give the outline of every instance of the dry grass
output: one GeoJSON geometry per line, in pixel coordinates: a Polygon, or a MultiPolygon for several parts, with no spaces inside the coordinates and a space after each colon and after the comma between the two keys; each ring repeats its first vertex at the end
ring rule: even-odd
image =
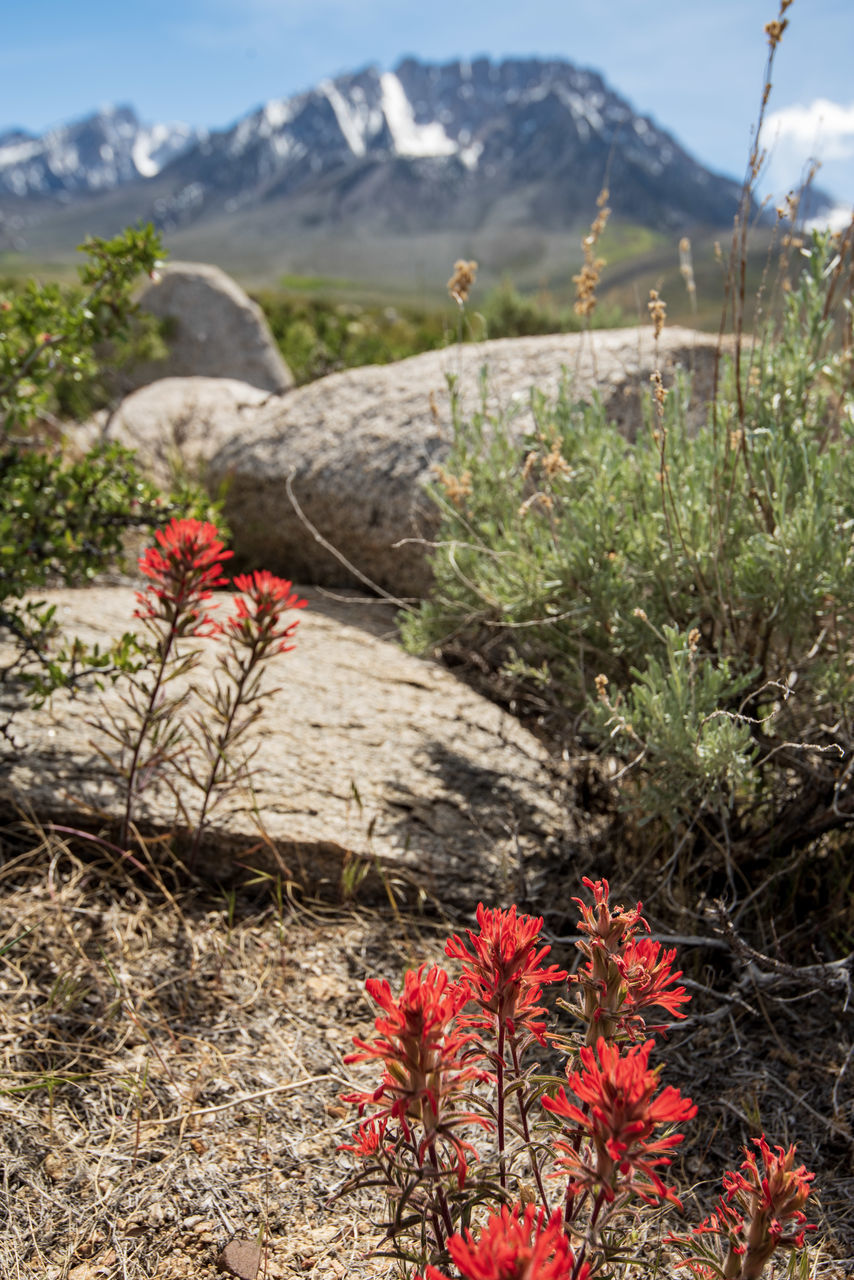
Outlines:
{"type": "Polygon", "coordinates": [[[396,978],[404,958],[385,924],[367,913],[321,913],[283,900],[281,912],[268,884],[233,897],[212,892],[166,901],[114,867],[82,863],[56,842],[9,861],[2,871],[0,946],[28,931],[3,957],[2,1080],[0,1084],[3,1184],[0,1194],[0,1275],[53,1278],[213,1276],[217,1252],[232,1235],[266,1237],[266,1276],[381,1275],[382,1269],[364,1260],[376,1232],[346,1204],[330,1215],[323,1206],[350,1166],[334,1149],[352,1127],[352,1115],[336,1099],[349,1078],[341,1060],[353,1031],[369,1032],[372,1018],[362,992],[365,975],[379,971],[396,978]]]}
{"type": "MultiPolygon", "coordinates": [[[[405,966],[440,956],[448,923],[362,908],[300,903],[268,879],[231,891],[202,886],[180,892],[162,879],[159,885],[115,863],[84,861],[55,837],[22,844],[7,830],[0,854],[0,986],[0,1141],[3,1171],[0,1192],[0,1272],[5,1280],[133,1280],[215,1276],[218,1252],[232,1236],[263,1238],[267,1249],[260,1274],[269,1277],[381,1277],[395,1273],[391,1262],[370,1256],[380,1237],[364,1201],[327,1201],[350,1171],[349,1157],[335,1150],[353,1128],[353,1115],[337,1098],[353,1077],[342,1061],[354,1034],[369,1034],[374,1013],[363,992],[365,976],[382,974],[396,984],[405,966]]],[[[708,995],[708,974],[689,945],[682,955],[699,988],[692,1022],[672,1038],[667,1079],[693,1094],[707,1122],[686,1147],[682,1172],[707,1206],[739,1145],[761,1123],[774,1142],[796,1140],[822,1191],[822,1237],[815,1274],[827,1280],[851,1276],[854,1253],[854,1180],[851,1176],[852,1025],[838,990],[816,988],[807,1000],[793,985],[768,989],[732,969],[723,996],[708,995]]],[[[548,918],[556,932],[570,932],[572,913],[548,918]]],[[[374,1073],[366,1066],[358,1075],[364,1086],[374,1073]]],[[[555,948],[568,959],[569,941],[555,948]]]]}

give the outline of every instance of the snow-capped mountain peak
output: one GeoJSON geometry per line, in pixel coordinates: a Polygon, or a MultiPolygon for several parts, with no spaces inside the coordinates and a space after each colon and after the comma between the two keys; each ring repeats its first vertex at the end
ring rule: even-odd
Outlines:
{"type": "Polygon", "coordinates": [[[0,136],[0,191],[19,196],[53,195],[102,191],[139,178],[155,176],[169,162],[200,140],[200,132],[182,124],[145,126],[139,122],[132,108],[125,106],[108,106],[83,119],[52,129],[39,138],[16,131],[0,136]]]}
{"type": "Polygon", "coordinates": [[[514,58],[495,63],[484,57],[438,65],[407,57],[391,71],[371,67],[323,81],[303,93],[266,102],[225,129],[204,134],[182,125],[143,125],[129,108],[113,108],[36,138],[18,131],[0,135],[0,194],[68,199],[138,182],[140,213],[168,231],[212,218],[281,206],[282,221],[296,226],[353,225],[406,232],[450,227],[472,229],[496,223],[554,228],[579,224],[590,218],[607,173],[614,212],[654,226],[676,228],[698,222],[728,225],[738,204],[739,185],[706,170],[652,120],[638,114],[595,73],[558,59],[514,58]]]}

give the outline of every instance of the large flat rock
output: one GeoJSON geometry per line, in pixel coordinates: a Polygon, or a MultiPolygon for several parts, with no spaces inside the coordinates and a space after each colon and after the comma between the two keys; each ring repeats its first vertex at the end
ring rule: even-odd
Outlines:
{"type": "Polygon", "coordinates": [[[668,386],[678,368],[693,375],[693,425],[703,425],[719,354],[716,337],[677,327],[666,327],[657,343],[651,327],[638,328],[489,341],[420,354],[394,364],[347,370],[270,400],[251,414],[246,424],[210,456],[205,479],[213,491],[225,493],[225,511],[241,561],[325,585],[357,585],[366,579],[399,597],[421,597],[428,592],[431,578],[426,549],[438,526],[438,511],[424,490],[447,457],[454,434],[449,379],[453,384],[462,423],[479,411],[508,420],[519,439],[534,426],[530,408],[532,391],[554,399],[565,382],[579,402],[600,394],[609,417],[632,440],[642,426],[642,399],[650,397],[650,373],[659,367],[668,386]],[[346,558],[355,573],[316,538],[314,531],[346,558]]]}
{"type": "MultiPolygon", "coordinates": [[[[423,893],[453,907],[512,900],[538,884],[550,861],[574,837],[559,781],[542,746],[520,724],[434,663],[408,656],[394,640],[393,615],[388,607],[365,599],[343,604],[308,589],[309,608],[301,611],[295,650],[272,659],[266,677],[270,687],[252,771],[253,795],[244,790],[215,815],[199,871],[217,880],[229,877],[240,864],[281,872],[313,891],[337,892],[345,865],[368,871],[364,892],[385,892],[376,869],[410,899],[423,893]]],[[[121,795],[95,748],[105,717],[121,714],[120,685],[72,699],[63,693],[41,712],[24,711],[15,723],[17,754],[0,756],[0,784],[7,799],[44,822],[102,824],[121,815],[121,795]]],[[[133,626],[134,592],[129,586],[45,592],[65,632],[102,645],[133,626]]],[[[144,791],[138,818],[143,832],[170,831],[175,821],[175,798],[162,786],[144,791]]],[[[196,678],[209,681],[215,650],[209,641],[196,678]]],[[[180,796],[192,811],[196,798],[182,788],[180,796]]],[[[228,594],[220,597],[223,615],[232,601],[228,594]]]]}

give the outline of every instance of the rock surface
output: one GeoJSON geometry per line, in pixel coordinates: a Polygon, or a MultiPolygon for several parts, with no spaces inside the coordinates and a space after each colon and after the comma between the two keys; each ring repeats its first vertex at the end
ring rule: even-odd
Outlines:
{"type": "MultiPolygon", "coordinates": [[[[641,424],[641,394],[648,394],[650,374],[658,361],[651,328],[577,334],[501,340],[422,354],[389,366],[354,369],[329,376],[260,407],[250,422],[210,457],[209,483],[226,488],[226,516],[233,530],[236,550],[242,562],[319,584],[352,586],[360,577],[324,548],[301,520],[288,495],[287,481],[308,522],[366,578],[400,598],[424,596],[430,578],[423,541],[434,535],[438,516],[423,488],[448,453],[452,432],[448,375],[455,377],[464,418],[480,407],[480,370],[486,369],[488,412],[512,411],[519,434],[531,427],[529,404],[532,387],[554,398],[566,372],[578,399],[587,399],[598,388],[609,414],[631,439],[641,424]]],[[[673,327],[662,335],[659,352],[666,385],[677,365],[694,371],[697,426],[705,417],[704,403],[711,393],[717,341],[711,336],[673,327]]]]}
{"type": "Polygon", "coordinates": [[[125,397],[113,414],[102,413],[85,429],[88,444],[103,436],[136,450],[146,474],[161,487],[167,489],[173,484],[177,474],[183,474],[194,480],[203,479],[209,458],[248,429],[255,411],[269,400],[269,393],[249,384],[228,378],[186,377],[168,377],[142,387],[125,397]]]}
{"type": "Polygon", "coordinates": [[[190,476],[202,475],[214,495],[225,490],[225,511],[240,564],[247,568],[263,567],[304,582],[327,585],[378,586],[399,598],[424,596],[431,580],[424,543],[436,534],[437,510],[424,489],[448,454],[453,432],[448,377],[455,379],[463,421],[480,408],[483,384],[489,414],[509,413],[519,437],[532,426],[530,400],[532,387],[553,399],[567,376],[579,401],[600,393],[610,418],[632,439],[642,422],[641,397],[649,394],[649,375],[659,362],[667,385],[678,366],[693,373],[693,423],[701,426],[712,391],[717,354],[715,337],[679,328],[665,329],[656,350],[651,327],[491,341],[425,353],[394,364],[347,370],[282,395],[265,396],[254,388],[223,379],[164,380],[125,399],[102,431],[139,450],[142,466],[165,483],[169,460],[178,458],[190,476]],[[301,518],[288,492],[288,484],[305,518],[301,518]]]}
{"type": "MultiPolygon", "coordinates": [[[[360,892],[384,897],[383,877],[411,902],[423,893],[456,908],[514,899],[522,881],[533,893],[559,853],[570,847],[575,833],[562,786],[542,745],[517,722],[437,665],[406,655],[395,641],[391,609],[363,597],[346,604],[307,590],[310,608],[300,611],[295,650],[272,659],[265,677],[270,687],[252,768],[253,795],[237,794],[215,812],[198,869],[215,880],[229,879],[238,864],[280,873],[314,892],[338,894],[342,878],[366,876],[360,892]]],[[[44,821],[99,826],[121,814],[121,794],[95,747],[105,716],[121,714],[120,685],[73,699],[57,694],[52,707],[23,713],[14,721],[18,755],[0,757],[0,781],[7,800],[44,821]]],[[[45,593],[66,632],[103,645],[133,626],[134,593],[131,587],[99,587],[45,593]]],[[[141,795],[139,826],[148,833],[168,831],[175,826],[175,799],[166,787],[150,788],[141,795]]],[[[210,641],[196,679],[210,683],[214,646],[210,641]]],[[[193,813],[196,794],[181,788],[180,797],[193,813]]],[[[232,597],[224,595],[219,609],[224,615],[232,597]]]]}
{"type": "Polygon", "coordinates": [[[293,386],[293,378],[274,340],[261,310],[234,280],[218,267],[200,263],[172,262],[160,268],[160,279],[148,285],[138,299],[140,309],[170,323],[165,339],[170,352],[167,360],[139,364],[127,375],[131,384],[138,387],[161,378],[177,376],[204,376],[236,379],[269,392],[280,393],[293,386]]]}

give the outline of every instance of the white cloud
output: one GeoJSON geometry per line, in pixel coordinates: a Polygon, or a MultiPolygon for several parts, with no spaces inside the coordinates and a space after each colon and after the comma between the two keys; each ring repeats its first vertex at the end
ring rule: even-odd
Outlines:
{"type": "Polygon", "coordinates": [[[766,120],[762,141],[768,152],[768,160],[763,185],[777,196],[799,185],[812,162],[817,161],[822,165],[815,182],[846,198],[851,197],[851,160],[854,156],[854,103],[847,105],[825,99],[818,99],[807,105],[795,104],[770,113],[766,120]]]}

